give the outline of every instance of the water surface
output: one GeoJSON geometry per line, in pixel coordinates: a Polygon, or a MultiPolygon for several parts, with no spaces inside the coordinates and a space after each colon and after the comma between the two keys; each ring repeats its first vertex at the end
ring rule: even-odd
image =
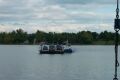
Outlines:
{"type": "MultiPolygon", "coordinates": [[[[0,48],[0,80],[112,80],[114,73],[114,46],[73,46],[74,52],[74,53],[70,54],[66,54],[60,55],[62,54],[50,55],[48,54],[40,55],[38,49],[39,51],[39,46],[23,45],[1,45],[0,48]]],[[[118,70],[119,71],[120,73],[120,70],[118,70]]]]}

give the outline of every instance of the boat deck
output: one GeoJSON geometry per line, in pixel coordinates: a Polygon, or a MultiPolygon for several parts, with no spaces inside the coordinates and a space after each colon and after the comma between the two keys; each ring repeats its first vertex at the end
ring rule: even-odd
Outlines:
{"type": "Polygon", "coordinates": [[[42,45],[40,50],[40,54],[58,54],[71,53],[73,52],[71,48],[69,47],[70,48],[66,48],[62,45],[42,45]]]}

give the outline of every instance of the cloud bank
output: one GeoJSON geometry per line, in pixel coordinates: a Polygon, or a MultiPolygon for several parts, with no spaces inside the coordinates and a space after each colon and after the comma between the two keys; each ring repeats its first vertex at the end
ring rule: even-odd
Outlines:
{"type": "Polygon", "coordinates": [[[116,4],[115,6],[116,1],[112,0],[0,0],[0,31],[9,31],[13,30],[17,28],[21,28],[30,32],[33,32],[37,30],[37,29],[42,30],[47,32],[51,31],[58,32],[74,32],[84,30],[97,31],[95,32],[105,31],[103,30],[113,31],[113,20],[115,17],[115,10],[116,4]],[[19,25],[24,24],[21,26],[19,25]],[[33,25],[30,25],[31,24],[33,25]]]}

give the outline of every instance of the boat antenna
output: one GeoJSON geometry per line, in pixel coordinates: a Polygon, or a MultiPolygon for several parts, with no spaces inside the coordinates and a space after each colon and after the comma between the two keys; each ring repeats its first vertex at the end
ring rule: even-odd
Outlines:
{"type": "Polygon", "coordinates": [[[116,36],[115,39],[115,74],[113,80],[118,80],[117,74],[118,66],[119,68],[118,55],[118,47],[119,43],[118,45],[119,41],[119,35],[120,25],[119,12],[119,0],[117,0],[117,4],[116,15],[114,27],[115,33],[116,31],[115,36],[116,36]]]}

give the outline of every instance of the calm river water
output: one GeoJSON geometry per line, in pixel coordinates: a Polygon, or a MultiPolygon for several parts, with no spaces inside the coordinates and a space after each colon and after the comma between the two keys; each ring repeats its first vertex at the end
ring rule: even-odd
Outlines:
{"type": "MultiPolygon", "coordinates": [[[[39,53],[39,46],[23,45],[1,45],[0,48],[0,80],[112,80],[112,79],[114,75],[114,46],[73,46],[74,51],[75,52],[71,54],[67,54],[59,55],[61,54],[51,55],[47,54],[41,55],[39,53]]],[[[118,70],[119,71],[120,73],[120,70],[118,70]]],[[[120,78],[120,75],[119,76],[120,78]]]]}

